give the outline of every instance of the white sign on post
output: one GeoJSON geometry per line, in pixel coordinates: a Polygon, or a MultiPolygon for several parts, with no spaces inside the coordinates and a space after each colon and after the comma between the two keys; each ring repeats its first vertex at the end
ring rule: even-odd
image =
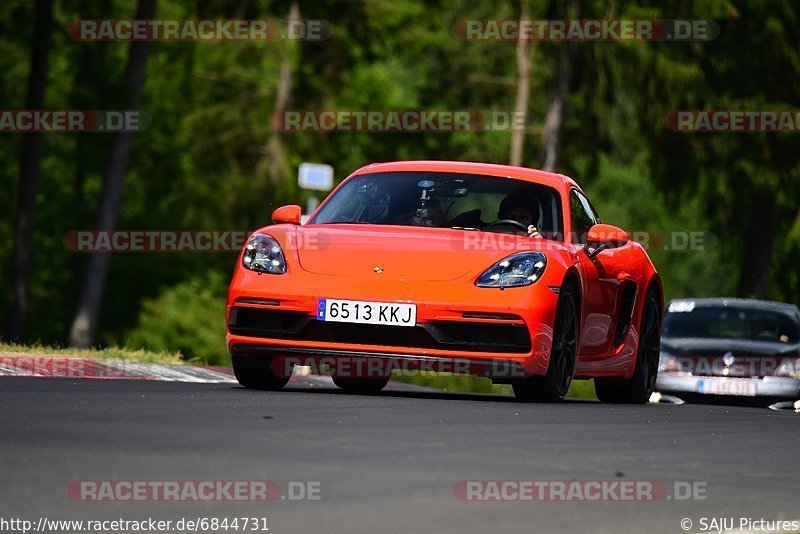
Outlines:
{"type": "Polygon", "coordinates": [[[298,178],[298,182],[299,188],[322,191],[328,191],[332,189],[333,185],[333,177],[334,171],[332,166],[323,164],[307,163],[303,163],[299,165],[298,178]]]}

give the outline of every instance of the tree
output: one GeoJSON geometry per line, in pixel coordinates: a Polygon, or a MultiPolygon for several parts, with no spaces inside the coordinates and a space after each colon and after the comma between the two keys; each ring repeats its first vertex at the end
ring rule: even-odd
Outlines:
{"type": "MultiPolygon", "coordinates": [[[[78,310],[71,327],[70,336],[70,345],[78,347],[87,347],[92,345],[94,335],[99,320],[111,252],[94,252],[90,257],[83,284],[78,310]]],[[[122,130],[114,134],[104,178],[100,205],[97,216],[96,231],[110,231],[116,228],[125,178],[132,147],[134,132],[122,130]]],[[[124,84],[130,99],[127,109],[136,112],[140,106],[141,94],[145,83],[148,45],[147,41],[136,41],[130,44],[129,55],[124,84]]],[[[136,19],[152,19],[155,13],[155,0],[139,0],[136,19]]]]}
{"type": "MultiPolygon", "coordinates": [[[[285,180],[287,176],[288,160],[284,149],[279,126],[282,122],[280,116],[286,109],[290,96],[293,65],[293,56],[291,48],[287,48],[282,51],[282,56],[278,84],[275,97],[275,102],[270,136],[266,145],[266,167],[269,180],[274,184],[279,184],[285,180]]],[[[300,11],[297,2],[292,2],[288,18],[289,30],[300,21],[300,11]]]]}
{"type": "Polygon", "coordinates": [[[559,48],[559,62],[551,101],[545,119],[541,142],[540,168],[547,171],[555,171],[558,160],[558,153],[559,143],[565,120],[566,110],[566,99],[570,89],[570,78],[574,60],[574,44],[568,41],[561,44],[559,48]]]}
{"type": "MultiPolygon", "coordinates": [[[[38,186],[42,148],[42,132],[30,132],[25,135],[22,145],[17,210],[12,258],[12,283],[9,307],[8,339],[19,340],[24,334],[28,302],[28,291],[32,262],[34,244],[33,239],[36,209],[36,197],[38,186]]],[[[27,109],[35,110],[44,108],[45,92],[47,81],[48,59],[53,21],[52,0],[36,0],[34,7],[35,25],[31,43],[32,52],[26,105],[27,109]]]]}
{"type": "Polygon", "coordinates": [[[668,43],[648,48],[628,48],[632,53],[624,82],[637,88],[640,121],[649,146],[650,166],[661,187],[678,204],[688,195],[701,199],[704,215],[730,260],[727,268],[737,276],[736,294],[742,297],[796,299],[798,289],[775,286],[776,244],[784,241],[800,212],[798,206],[800,166],[796,161],[797,141],[793,133],[735,132],[710,133],[674,132],[664,127],[665,115],[672,110],[789,110],[798,108],[800,58],[797,4],[790,0],[775,1],[767,5],[757,0],[743,0],[735,4],[720,3],[712,13],[689,5],[674,14],[676,18],[717,18],[720,28],[720,34],[706,43],[668,43]]]}
{"type": "MultiPolygon", "coordinates": [[[[516,56],[518,74],[517,81],[517,91],[514,117],[523,117],[522,124],[527,124],[527,110],[530,91],[530,70],[531,60],[529,52],[529,39],[520,31],[517,39],[516,56]]],[[[522,162],[522,153],[525,129],[514,129],[512,135],[510,157],[510,165],[519,166],[522,162]]],[[[523,2],[521,7],[520,20],[525,22],[529,17],[529,9],[527,4],[523,2]]]]}

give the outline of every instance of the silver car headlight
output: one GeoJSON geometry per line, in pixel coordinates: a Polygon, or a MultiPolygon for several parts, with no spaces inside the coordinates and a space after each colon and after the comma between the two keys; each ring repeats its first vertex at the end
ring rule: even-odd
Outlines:
{"type": "Polygon", "coordinates": [[[662,349],[660,351],[659,359],[658,372],[671,372],[680,371],[680,362],[670,353],[662,349]]]}
{"type": "Polygon", "coordinates": [[[786,357],[788,358],[784,358],[780,366],[775,370],[774,376],[785,377],[790,377],[796,379],[800,378],[800,359],[795,359],[786,357]]]}
{"type": "Polygon", "coordinates": [[[693,373],[692,363],[684,358],[680,358],[661,348],[660,354],[658,370],[659,373],[671,373],[675,375],[686,376],[691,376],[693,373]],[[686,368],[683,367],[685,363],[686,368]]]}
{"type": "Polygon", "coordinates": [[[248,241],[244,253],[242,261],[243,266],[250,270],[263,273],[276,274],[282,274],[286,272],[286,264],[285,257],[281,248],[277,241],[270,236],[263,234],[253,234],[248,241]]]}
{"type": "Polygon", "coordinates": [[[545,255],[540,252],[522,252],[511,255],[496,263],[479,276],[474,285],[480,287],[497,288],[527,286],[537,281],[542,275],[546,267],[547,260],[545,255]]]}

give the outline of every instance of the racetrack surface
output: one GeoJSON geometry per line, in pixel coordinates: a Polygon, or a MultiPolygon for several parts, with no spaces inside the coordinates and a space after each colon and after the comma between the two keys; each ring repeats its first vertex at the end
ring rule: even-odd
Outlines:
{"type": "Polygon", "coordinates": [[[696,533],[700,517],[800,518],[797,496],[800,414],[771,411],[763,408],[692,405],[611,406],[587,401],[568,401],[558,405],[520,405],[510,397],[399,391],[372,396],[350,395],[335,389],[294,387],[280,392],[249,391],[227,383],[213,384],[35,378],[0,378],[0,480],[0,517],[67,519],[119,519],[264,516],[270,532],[458,533],[485,532],[681,532],[681,519],[692,518],[696,533]],[[76,502],[67,496],[66,486],[73,480],[247,480],[320,481],[323,493],[320,501],[254,503],[76,502]],[[660,480],[670,489],[675,481],[706,482],[707,500],[644,502],[462,502],[454,497],[453,486],[461,480],[660,480]]]}

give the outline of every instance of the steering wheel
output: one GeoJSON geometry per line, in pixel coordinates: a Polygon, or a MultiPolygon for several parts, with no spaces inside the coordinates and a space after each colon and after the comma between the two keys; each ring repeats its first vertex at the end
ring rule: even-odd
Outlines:
{"type": "Polygon", "coordinates": [[[484,229],[489,229],[496,226],[503,226],[501,225],[511,226],[515,227],[527,233],[528,227],[520,222],[512,219],[499,219],[485,226],[484,229]]]}

